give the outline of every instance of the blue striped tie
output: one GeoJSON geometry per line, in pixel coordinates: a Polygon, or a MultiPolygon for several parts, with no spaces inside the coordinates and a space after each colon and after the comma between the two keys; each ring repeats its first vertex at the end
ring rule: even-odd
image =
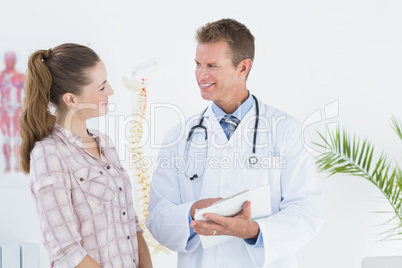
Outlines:
{"type": "Polygon", "coordinates": [[[226,115],[221,119],[220,124],[221,124],[226,135],[228,139],[229,140],[232,135],[240,122],[240,120],[234,116],[230,115],[226,115]]]}

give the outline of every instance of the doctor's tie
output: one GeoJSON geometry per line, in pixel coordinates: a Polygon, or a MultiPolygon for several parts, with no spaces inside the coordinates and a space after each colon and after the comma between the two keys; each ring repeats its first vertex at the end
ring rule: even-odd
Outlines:
{"type": "Polygon", "coordinates": [[[221,119],[220,123],[229,141],[232,135],[240,122],[240,120],[234,116],[232,115],[226,115],[221,119]]]}

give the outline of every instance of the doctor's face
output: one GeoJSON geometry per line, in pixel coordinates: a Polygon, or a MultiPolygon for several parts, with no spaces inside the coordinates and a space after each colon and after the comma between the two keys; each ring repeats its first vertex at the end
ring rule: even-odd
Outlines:
{"type": "Polygon", "coordinates": [[[228,43],[225,41],[220,41],[215,43],[198,43],[196,50],[196,55],[195,59],[196,65],[195,74],[199,88],[200,88],[202,98],[208,100],[212,100],[218,105],[227,103],[234,100],[233,99],[241,88],[242,82],[243,81],[239,75],[239,70],[234,66],[230,57],[228,43]]]}

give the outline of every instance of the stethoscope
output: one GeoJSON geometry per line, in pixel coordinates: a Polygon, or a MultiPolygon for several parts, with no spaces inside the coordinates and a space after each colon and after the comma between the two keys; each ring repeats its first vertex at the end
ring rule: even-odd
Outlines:
{"type": "MultiPolygon", "coordinates": [[[[199,128],[203,130],[204,132],[205,142],[208,138],[207,129],[203,124],[204,119],[204,115],[208,107],[202,112],[200,120],[197,125],[194,125],[190,130],[186,140],[185,153],[185,159],[189,159],[188,155],[189,147],[192,137],[195,131],[199,128]]],[[[255,165],[258,163],[258,159],[255,155],[256,147],[257,132],[259,117],[259,105],[257,99],[253,94],[252,96],[255,102],[256,112],[256,116],[254,130],[253,145],[252,154],[249,158],[249,162],[251,165],[255,165]]],[[[192,175],[187,175],[187,173],[186,172],[186,176],[192,180],[199,177],[200,176],[196,173],[192,175]]]]}

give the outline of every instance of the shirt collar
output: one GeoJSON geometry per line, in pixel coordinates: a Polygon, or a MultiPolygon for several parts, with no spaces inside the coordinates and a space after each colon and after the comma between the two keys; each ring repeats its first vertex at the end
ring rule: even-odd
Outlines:
{"type": "MultiPolygon", "coordinates": [[[[234,116],[240,120],[242,120],[251,108],[252,108],[254,101],[254,100],[251,93],[248,91],[248,97],[232,114],[228,114],[234,116]]],[[[218,121],[219,121],[228,113],[226,113],[218,106],[213,102],[212,103],[212,110],[214,113],[218,121]]]]}
{"type": "MultiPolygon", "coordinates": [[[[74,143],[78,142],[78,144],[82,146],[82,141],[81,137],[75,134],[69,130],[63,127],[57,123],[55,123],[54,132],[57,135],[62,138],[67,138],[67,140],[72,144],[76,144],[74,143]]],[[[95,130],[91,129],[92,130],[87,129],[88,134],[93,138],[98,138],[99,136],[99,132],[95,130]]]]}

